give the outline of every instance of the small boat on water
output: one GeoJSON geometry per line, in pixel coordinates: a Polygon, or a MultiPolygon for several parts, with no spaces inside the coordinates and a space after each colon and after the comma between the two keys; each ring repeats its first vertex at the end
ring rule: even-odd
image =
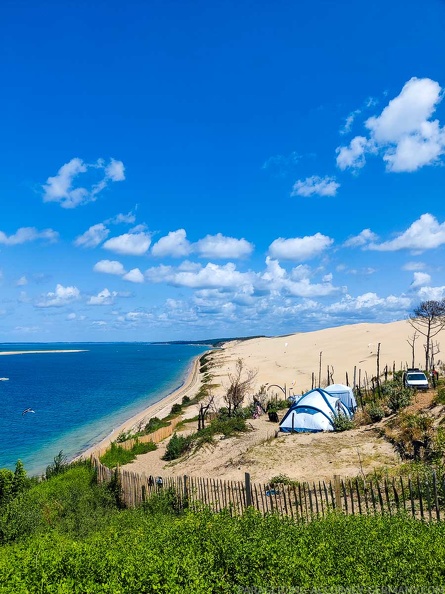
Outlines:
{"type": "Polygon", "coordinates": [[[1,376],[0,381],[9,381],[9,378],[3,377],[2,378],[1,376]]]}

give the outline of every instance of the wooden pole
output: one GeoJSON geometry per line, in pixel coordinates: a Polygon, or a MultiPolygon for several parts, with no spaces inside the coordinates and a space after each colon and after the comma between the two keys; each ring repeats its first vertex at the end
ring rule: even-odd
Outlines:
{"type": "Polygon", "coordinates": [[[335,509],[341,510],[342,509],[341,496],[341,492],[340,479],[339,475],[334,475],[334,479],[335,499],[335,509]]]}
{"type": "Polygon", "coordinates": [[[246,507],[248,507],[252,506],[252,499],[251,484],[251,480],[250,473],[246,472],[245,473],[245,483],[246,503],[246,507]]]}

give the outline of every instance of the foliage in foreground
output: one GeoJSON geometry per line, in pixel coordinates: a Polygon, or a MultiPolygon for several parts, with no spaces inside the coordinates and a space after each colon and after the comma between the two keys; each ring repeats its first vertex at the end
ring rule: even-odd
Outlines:
{"type": "Polygon", "coordinates": [[[290,519],[272,515],[264,517],[252,510],[239,517],[232,517],[228,511],[212,514],[204,508],[198,512],[179,510],[173,493],[166,489],[150,499],[143,509],[119,511],[108,488],[95,485],[93,470],[85,463],[69,469],[65,472],[31,487],[0,507],[0,592],[17,594],[39,592],[78,593],[110,592],[123,594],[140,592],[217,593],[250,591],[263,592],[333,592],[340,588],[365,593],[384,587],[388,594],[402,587],[405,593],[442,586],[445,581],[445,523],[428,524],[403,516],[355,516],[333,515],[305,524],[296,524],[290,519]]]}
{"type": "Polygon", "coordinates": [[[402,587],[429,588],[443,585],[445,575],[444,524],[429,525],[401,517],[355,517],[333,516],[304,525],[296,525],[289,520],[273,516],[263,518],[256,512],[247,513],[242,517],[232,517],[227,513],[213,514],[188,512],[181,516],[127,510],[111,517],[108,525],[84,538],[75,538],[70,534],[56,529],[0,549],[0,580],[2,592],[83,592],[160,592],[209,593],[240,592],[255,588],[260,592],[280,591],[293,592],[332,591],[340,587],[365,592],[384,586],[388,594],[402,587]]]}

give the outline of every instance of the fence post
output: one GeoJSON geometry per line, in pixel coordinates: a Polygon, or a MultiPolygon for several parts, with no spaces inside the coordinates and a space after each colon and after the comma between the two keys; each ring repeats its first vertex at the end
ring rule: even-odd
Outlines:
{"type": "Polygon", "coordinates": [[[341,494],[341,490],[340,479],[339,475],[334,475],[334,479],[335,499],[335,508],[340,510],[342,509],[341,494]]]}
{"type": "Polygon", "coordinates": [[[250,473],[246,472],[245,475],[245,483],[246,503],[246,507],[248,507],[252,506],[252,499],[250,473]]]}
{"type": "Polygon", "coordinates": [[[434,501],[436,513],[436,518],[439,522],[440,520],[440,515],[438,498],[437,485],[437,477],[436,472],[434,469],[432,477],[433,483],[434,501]]]}
{"type": "Polygon", "coordinates": [[[189,507],[188,506],[188,479],[187,475],[184,475],[183,480],[183,508],[189,507]]]}

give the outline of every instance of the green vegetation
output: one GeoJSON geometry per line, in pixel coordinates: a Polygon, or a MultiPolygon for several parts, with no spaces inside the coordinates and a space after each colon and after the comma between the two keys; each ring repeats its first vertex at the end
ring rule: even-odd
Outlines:
{"type": "Polygon", "coordinates": [[[149,434],[154,432],[161,428],[169,426],[171,424],[170,422],[165,420],[166,419],[160,419],[157,417],[152,417],[149,421],[145,426],[144,430],[144,434],[149,434]]]}
{"type": "Polygon", "coordinates": [[[120,509],[109,487],[95,485],[93,468],[83,464],[71,467],[64,472],[38,484],[31,484],[13,499],[0,505],[0,592],[13,594],[45,592],[72,593],[128,593],[151,592],[202,594],[259,591],[337,592],[341,589],[364,593],[384,589],[389,594],[403,588],[406,593],[443,587],[445,571],[445,523],[425,523],[403,516],[348,516],[337,514],[303,524],[275,515],[264,516],[252,510],[233,518],[227,510],[213,515],[204,508],[199,512],[180,511],[174,491],[168,489],[150,498],[143,507],[135,510],[120,509]]]}
{"type": "Polygon", "coordinates": [[[110,468],[114,468],[118,465],[123,465],[132,462],[137,456],[157,449],[156,444],[152,442],[142,443],[137,440],[131,449],[127,450],[120,446],[115,442],[112,443],[110,448],[99,460],[106,466],[110,468]]]}
{"type": "Polygon", "coordinates": [[[392,380],[382,385],[382,391],[384,399],[387,406],[392,413],[395,413],[411,404],[413,400],[415,392],[413,389],[404,387],[400,382],[392,380]]]}
{"type": "Polygon", "coordinates": [[[182,405],[178,403],[174,404],[173,403],[169,416],[172,416],[181,414],[182,410],[182,405]]]}
{"type": "Polygon", "coordinates": [[[271,478],[269,482],[270,486],[272,487],[276,485],[298,486],[299,485],[299,481],[294,480],[289,477],[285,474],[281,474],[271,478]]]}
{"type": "Polygon", "coordinates": [[[437,390],[437,394],[435,400],[435,404],[445,404],[445,386],[441,385],[442,386],[439,386],[437,390]]]}
{"type": "Polygon", "coordinates": [[[238,409],[236,416],[228,417],[222,412],[205,427],[198,431],[187,436],[182,436],[174,433],[169,442],[165,453],[163,459],[169,461],[174,460],[186,453],[190,451],[195,450],[207,443],[213,443],[216,435],[221,435],[225,437],[230,437],[242,432],[249,431],[243,414],[243,409],[238,409]]]}
{"type": "Polygon", "coordinates": [[[332,420],[334,431],[340,432],[352,429],[354,426],[354,421],[343,413],[339,412],[333,416],[332,420]]]}

